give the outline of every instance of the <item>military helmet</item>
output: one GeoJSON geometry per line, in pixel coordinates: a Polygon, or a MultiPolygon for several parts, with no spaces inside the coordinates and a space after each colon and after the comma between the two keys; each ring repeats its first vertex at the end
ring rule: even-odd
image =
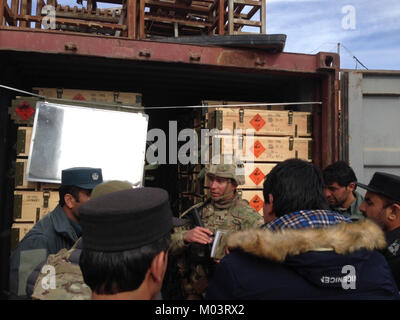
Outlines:
{"type": "Polygon", "coordinates": [[[238,185],[242,185],[245,183],[244,168],[243,162],[231,158],[225,159],[221,155],[219,163],[216,161],[213,162],[206,167],[206,174],[214,175],[218,177],[227,178],[233,179],[238,185]]]}

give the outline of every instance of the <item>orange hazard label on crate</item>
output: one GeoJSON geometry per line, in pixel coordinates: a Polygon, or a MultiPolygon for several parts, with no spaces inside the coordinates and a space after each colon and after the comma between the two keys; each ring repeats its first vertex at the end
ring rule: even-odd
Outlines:
{"type": "Polygon", "coordinates": [[[22,120],[26,120],[30,118],[35,112],[35,109],[30,106],[26,101],[24,101],[16,108],[16,112],[22,120]]]}
{"type": "Polygon", "coordinates": [[[263,118],[257,113],[250,122],[250,123],[254,128],[257,132],[258,131],[265,125],[265,122],[263,118]]]}
{"type": "Polygon", "coordinates": [[[264,203],[262,199],[257,195],[256,195],[250,200],[249,205],[257,211],[260,211],[262,208],[264,203]]]}
{"type": "Polygon", "coordinates": [[[254,144],[254,145],[251,149],[251,150],[254,154],[256,157],[257,159],[265,150],[264,146],[257,140],[254,144]]]}
{"type": "Polygon", "coordinates": [[[73,97],[73,100],[78,100],[85,101],[86,100],[83,95],[82,95],[79,93],[73,97]]]}
{"type": "Polygon", "coordinates": [[[256,168],[249,176],[253,182],[257,185],[258,185],[263,181],[265,176],[262,171],[258,168],[256,168]]]}

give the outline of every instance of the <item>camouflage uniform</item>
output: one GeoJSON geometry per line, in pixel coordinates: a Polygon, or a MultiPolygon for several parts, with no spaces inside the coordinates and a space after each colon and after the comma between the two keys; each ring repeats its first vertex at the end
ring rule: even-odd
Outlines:
{"type": "MultiPolygon", "coordinates": [[[[208,281],[212,275],[213,270],[215,263],[209,256],[209,253],[199,252],[199,245],[188,244],[184,242],[184,237],[189,230],[194,226],[189,223],[183,227],[175,228],[171,238],[170,255],[180,257],[176,259],[180,277],[182,280],[182,288],[186,299],[201,299],[208,285],[208,281]],[[208,255],[203,261],[193,258],[196,255],[208,255]]],[[[183,217],[194,208],[198,208],[199,214],[205,228],[210,229],[215,236],[216,230],[222,230],[231,232],[260,227],[264,222],[259,213],[249,206],[248,202],[242,199],[240,195],[236,192],[233,198],[227,201],[222,202],[209,199],[192,207],[182,214],[181,218],[183,217]]],[[[237,166],[230,164],[223,164],[219,165],[212,165],[206,174],[212,174],[219,177],[234,179],[239,184],[243,184],[244,180],[244,176],[238,176],[234,170],[237,166]]]]}
{"type": "Polygon", "coordinates": [[[84,283],[82,274],[78,263],[81,250],[82,249],[76,248],[80,238],[75,245],[69,250],[63,249],[56,254],[49,255],[45,265],[54,267],[55,271],[55,288],[47,288],[43,286],[42,281],[45,281],[48,285],[50,281],[44,277],[49,277],[49,274],[45,273],[40,273],[36,281],[31,299],[48,300],[90,300],[92,293],[90,288],[84,283]]]}

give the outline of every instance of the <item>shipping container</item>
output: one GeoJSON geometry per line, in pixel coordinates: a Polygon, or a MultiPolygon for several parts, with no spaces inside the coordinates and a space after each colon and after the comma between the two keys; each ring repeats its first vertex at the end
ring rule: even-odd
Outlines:
{"type": "Polygon", "coordinates": [[[342,108],[340,125],[341,129],[340,142],[341,149],[340,158],[347,161],[354,170],[358,180],[362,183],[368,184],[373,175],[377,171],[400,175],[400,128],[398,124],[400,117],[400,71],[342,70],[341,75],[342,108]]]}
{"type": "MultiPolygon", "coordinates": [[[[339,77],[340,62],[337,53],[321,52],[314,55],[271,51],[261,49],[239,48],[193,44],[184,44],[83,34],[45,32],[39,29],[23,29],[15,27],[0,29],[0,84],[31,92],[35,88],[56,88],[140,93],[145,112],[149,115],[149,129],[159,128],[168,134],[170,121],[178,121],[178,130],[192,126],[194,106],[200,106],[202,101],[238,101],[286,104],[285,110],[308,112],[311,116],[313,145],[307,146],[307,157],[321,168],[339,159],[338,115],[339,77]],[[174,106],[179,108],[159,109],[174,106]]],[[[14,98],[23,94],[0,88],[0,231],[1,235],[0,258],[1,293],[4,297],[8,286],[8,265],[10,250],[10,237],[13,221],[15,175],[18,127],[7,112],[14,98]]],[[[147,181],[147,185],[165,188],[169,192],[173,209],[177,214],[178,188],[178,167],[176,162],[160,166],[152,181],[147,181]]],[[[126,137],[126,148],[134,147],[134,137],[126,137]]]]}

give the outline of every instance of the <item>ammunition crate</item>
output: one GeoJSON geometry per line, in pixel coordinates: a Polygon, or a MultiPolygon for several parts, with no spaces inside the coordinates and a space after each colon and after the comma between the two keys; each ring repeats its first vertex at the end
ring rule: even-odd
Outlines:
{"type": "Polygon", "coordinates": [[[208,129],[229,130],[231,134],[234,134],[235,130],[242,130],[243,135],[249,129],[254,131],[254,135],[283,136],[304,137],[308,137],[312,135],[312,120],[311,113],[307,112],[279,111],[270,111],[263,109],[227,108],[209,108],[208,115],[209,124],[208,129]]]}
{"type": "Polygon", "coordinates": [[[233,155],[237,158],[244,161],[265,162],[278,162],[283,161],[289,158],[299,158],[312,161],[313,157],[313,140],[309,138],[277,137],[239,136],[240,135],[232,136],[216,135],[211,138],[212,142],[209,149],[211,160],[213,156],[213,152],[222,155],[233,155]],[[214,139],[219,139],[219,147],[217,141],[214,139]]]}
{"type": "Polygon", "coordinates": [[[11,229],[11,246],[10,248],[11,252],[13,251],[18,244],[30,230],[34,225],[33,221],[32,223],[13,223],[11,229]]]}
{"type": "Polygon", "coordinates": [[[264,199],[262,190],[241,190],[242,198],[243,199],[248,201],[250,206],[254,209],[262,216],[263,216],[263,211],[264,199]]]}
{"type": "Polygon", "coordinates": [[[132,105],[141,105],[142,101],[142,94],[138,93],[123,92],[115,91],[102,91],[90,90],[55,88],[33,88],[33,91],[38,93],[40,95],[50,98],[87,101],[109,103],[118,103],[132,105]]]}
{"type": "Polygon", "coordinates": [[[39,98],[27,97],[17,97],[16,99],[12,100],[12,104],[10,108],[9,106],[8,113],[10,114],[10,118],[17,124],[22,125],[33,125],[35,112],[36,108],[36,104],[39,98]]]}
{"type": "Polygon", "coordinates": [[[30,127],[20,126],[17,131],[17,140],[16,151],[17,157],[27,157],[29,156],[30,146],[32,134],[32,129],[34,128],[30,127]]]}
{"type": "Polygon", "coordinates": [[[20,191],[16,190],[18,191],[14,191],[14,222],[37,222],[44,216],[50,212],[58,205],[59,201],[59,195],[58,191],[20,191]]]}
{"type": "Polygon", "coordinates": [[[60,184],[47,183],[39,182],[33,182],[29,181],[26,179],[27,167],[28,159],[21,159],[17,158],[16,160],[15,175],[15,189],[23,189],[38,190],[36,191],[43,190],[58,190],[60,186],[60,184]]]}

